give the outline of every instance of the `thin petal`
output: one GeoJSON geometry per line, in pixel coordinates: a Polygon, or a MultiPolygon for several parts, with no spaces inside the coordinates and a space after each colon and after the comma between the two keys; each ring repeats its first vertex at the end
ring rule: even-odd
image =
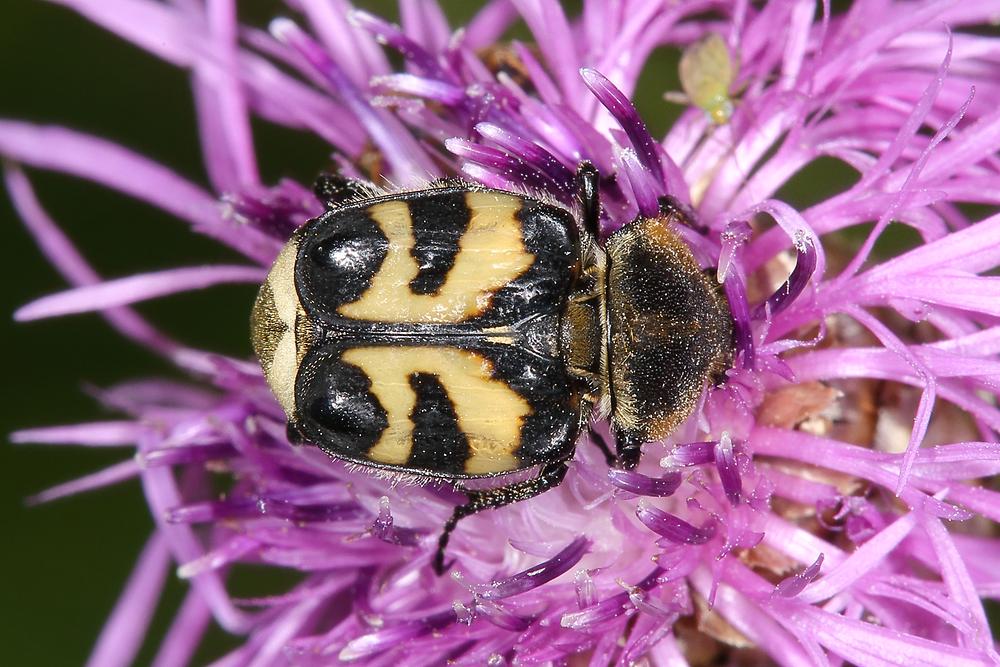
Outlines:
{"type": "Polygon", "coordinates": [[[63,128],[0,120],[0,153],[10,159],[40,168],[58,171],[91,180],[147,202],[192,223],[197,230],[264,264],[270,264],[279,248],[278,242],[252,230],[236,230],[223,221],[218,205],[214,197],[162,166],[110,142],[63,128]]]}
{"type": "Polygon", "coordinates": [[[139,467],[136,461],[128,459],[98,471],[48,489],[30,497],[27,502],[31,504],[41,504],[65,497],[111,485],[135,477],[139,474],[139,467]]]}
{"type": "Polygon", "coordinates": [[[10,434],[10,441],[18,444],[31,443],[44,443],[83,445],[91,447],[112,447],[134,445],[143,429],[142,425],[132,421],[106,421],[62,426],[56,426],[21,430],[10,434]]]}
{"type": "Polygon", "coordinates": [[[261,283],[266,274],[264,269],[246,266],[206,266],[163,270],[159,272],[138,275],[72,289],[42,298],[22,307],[15,312],[15,320],[24,321],[111,308],[187,291],[197,290],[225,283],[261,283]]]}
{"type": "Polygon", "coordinates": [[[131,665],[141,647],[169,572],[170,556],[165,541],[155,533],[147,542],[108,620],[105,625],[87,662],[88,667],[111,667],[131,665]]]}
{"type": "Polygon", "coordinates": [[[176,614],[166,635],[162,642],[152,663],[152,667],[184,667],[189,664],[205,633],[211,620],[211,612],[196,590],[189,589],[179,610],[176,614]]]}
{"type": "Polygon", "coordinates": [[[473,590],[480,599],[495,600],[517,595],[537,587],[562,575],[578,563],[590,546],[590,541],[582,537],[578,537],[565,548],[552,558],[524,571],[505,579],[477,586],[473,590]]]}

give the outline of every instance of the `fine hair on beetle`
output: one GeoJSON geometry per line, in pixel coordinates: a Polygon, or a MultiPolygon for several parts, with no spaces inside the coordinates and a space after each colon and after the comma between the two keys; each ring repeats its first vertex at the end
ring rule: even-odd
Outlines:
{"type": "Polygon", "coordinates": [[[316,446],[352,468],[386,477],[387,486],[432,481],[452,484],[467,496],[444,525],[432,565],[440,575],[447,567],[444,556],[451,533],[463,517],[531,498],[561,483],[579,440],[587,432],[612,467],[636,468],[643,443],[664,439],[694,411],[707,385],[720,379],[732,360],[733,321],[728,304],[711,272],[703,270],[673,226],[693,224],[691,212],[665,197],[658,216],[637,218],[601,240],[598,171],[586,161],[577,170],[572,207],[559,202],[554,193],[498,190],[449,177],[415,190],[390,191],[335,175],[321,175],[314,189],[327,210],[294,232],[258,293],[251,318],[252,342],[268,383],[285,412],[290,442],[316,446]],[[594,419],[608,419],[615,451],[589,426],[594,419]]]}

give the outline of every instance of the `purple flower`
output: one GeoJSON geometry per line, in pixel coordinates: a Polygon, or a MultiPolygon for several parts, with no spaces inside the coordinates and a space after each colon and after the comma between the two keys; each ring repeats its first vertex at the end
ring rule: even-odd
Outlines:
{"type": "Polygon", "coordinates": [[[63,128],[0,121],[0,147],[11,197],[46,256],[73,287],[17,310],[20,320],[99,310],[118,332],[175,363],[192,378],[189,384],[150,381],[107,389],[100,395],[123,419],[18,432],[14,441],[136,447],[135,457],[39,495],[45,500],[132,478],[140,479],[157,526],[91,656],[92,665],[128,664],[140,646],[165,572],[173,566],[191,589],[154,659],[158,666],[186,664],[211,621],[246,640],[216,665],[329,664],[338,660],[377,665],[612,664],[736,664],[978,665],[999,660],[981,599],[1000,597],[1000,495],[985,482],[1000,471],[1000,215],[975,213],[1000,201],[1000,39],[979,28],[1000,15],[998,2],[855,2],[841,14],[818,2],[586,2],[581,16],[569,17],[555,0],[492,0],[461,30],[450,27],[435,2],[400,0],[402,27],[353,9],[346,0],[297,0],[265,31],[237,24],[232,0],[56,0],[173,64],[191,69],[211,192],[124,148],[63,128]],[[129,307],[143,300],[230,282],[259,282],[290,232],[322,209],[302,183],[261,183],[254,154],[251,115],[323,137],[344,174],[404,187],[455,173],[494,187],[537,191],[572,205],[574,168],[588,158],[602,173],[603,232],[657,211],[662,197],[691,210],[696,225],[680,229],[702,266],[716,268],[733,311],[738,352],[724,384],[708,391],[697,412],[665,442],[648,444],[637,471],[609,471],[600,453],[583,439],[563,485],[537,498],[466,519],[451,539],[454,575],[437,579],[429,566],[440,529],[460,494],[434,487],[396,486],[286,441],[283,416],[254,362],[197,350],[164,335],[129,307]],[[177,268],[102,282],[46,213],[17,164],[74,174],[159,206],[245,257],[234,265],[177,268]],[[664,45],[686,50],[683,85],[693,103],[662,138],[653,138],[629,98],[651,51],[664,45]],[[797,208],[782,200],[781,188],[821,158],[838,161],[858,174],[850,187],[797,208]],[[245,564],[292,570],[301,578],[282,595],[242,600],[227,592],[227,573],[245,564]],[[891,222],[915,229],[920,244],[895,256],[878,243],[891,222]],[[517,19],[534,34],[535,45],[497,43],[517,19]],[[845,243],[842,230],[866,224],[859,248],[845,243]],[[389,66],[391,52],[403,58],[399,72],[389,66]]]}

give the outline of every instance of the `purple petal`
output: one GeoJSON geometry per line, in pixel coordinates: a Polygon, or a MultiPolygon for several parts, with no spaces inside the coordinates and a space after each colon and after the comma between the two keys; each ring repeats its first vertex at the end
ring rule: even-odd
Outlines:
{"type": "MultiPolygon", "coordinates": [[[[14,204],[24,223],[45,256],[68,282],[75,285],[88,285],[100,282],[100,277],[88,264],[61,230],[42,207],[24,173],[19,169],[7,167],[5,171],[6,182],[14,204]]],[[[124,335],[162,354],[174,356],[183,352],[179,345],[158,331],[131,309],[111,309],[103,313],[109,322],[124,335]]]]}
{"type": "Polygon", "coordinates": [[[782,597],[791,598],[797,595],[818,576],[824,559],[822,552],[813,563],[800,572],[779,582],[775,588],[775,594],[782,597]]]}
{"type": "Polygon", "coordinates": [[[225,283],[261,283],[267,273],[259,267],[241,266],[205,266],[173,269],[139,275],[76,288],[42,298],[18,309],[14,316],[17,321],[25,321],[111,308],[186,291],[201,289],[225,283]]]}
{"type": "Polygon", "coordinates": [[[608,479],[618,488],[638,495],[656,497],[664,497],[672,495],[682,483],[682,475],[677,472],[668,472],[657,478],[652,478],[630,470],[610,469],[608,473],[608,479]]]}
{"type": "Polygon", "coordinates": [[[734,506],[739,505],[742,489],[742,482],[736,461],[733,443],[728,433],[724,431],[714,448],[714,458],[722,485],[728,500],[734,506]]]}
{"type": "Polygon", "coordinates": [[[107,141],[57,127],[36,125],[11,121],[0,121],[0,153],[10,159],[40,168],[58,171],[91,180],[147,202],[192,223],[197,230],[264,264],[270,264],[280,247],[276,242],[250,230],[241,230],[237,233],[223,222],[215,198],[160,165],[107,141]]]}
{"type": "Polygon", "coordinates": [[[382,49],[367,31],[352,21],[354,10],[349,0],[298,0],[297,5],[308,18],[311,26],[335,61],[340,62],[353,83],[357,86],[362,87],[367,85],[371,77],[386,73],[391,69],[382,49]]]}
{"type": "Polygon", "coordinates": [[[231,193],[223,196],[223,201],[231,207],[231,214],[239,223],[253,227],[284,243],[294,231],[306,221],[323,213],[323,208],[312,192],[299,184],[288,179],[282,179],[277,186],[270,188],[257,187],[253,188],[244,188],[237,194],[231,193]]]}
{"type": "MultiPolygon", "coordinates": [[[[585,68],[579,71],[588,87],[622,127],[636,152],[641,165],[652,173],[657,188],[662,188],[664,184],[664,175],[657,144],[650,135],[643,121],[629,99],[606,78],[596,70],[585,68]]],[[[668,192],[679,190],[674,183],[674,187],[668,187],[668,192]]]]}
{"type": "Polygon", "coordinates": [[[700,529],[671,514],[662,511],[656,508],[640,502],[636,515],[642,523],[655,532],[670,541],[678,544],[697,545],[703,544],[712,538],[716,533],[716,524],[712,520],[700,529]]]}
{"type": "Polygon", "coordinates": [[[324,78],[363,125],[371,139],[383,154],[391,166],[393,174],[402,185],[420,180],[426,180],[427,176],[436,172],[426,153],[398,121],[383,110],[373,109],[364,98],[362,94],[327,53],[294,23],[287,19],[275,19],[269,28],[274,36],[294,49],[324,78]]]}
{"type": "MultiPolygon", "coordinates": [[[[560,620],[560,626],[579,631],[584,631],[607,622],[629,612],[634,609],[630,599],[630,591],[617,594],[579,612],[564,614],[560,620]]],[[[634,586],[627,587],[634,590],[648,591],[655,587],[664,573],[662,568],[657,567],[641,581],[634,586]]]]}
{"type": "Polygon", "coordinates": [[[429,100],[436,101],[449,106],[457,105],[466,99],[466,93],[464,89],[449,83],[435,79],[421,77],[413,74],[399,73],[397,74],[384,75],[373,78],[371,82],[372,87],[384,89],[401,94],[412,95],[429,100]]]}
{"type": "Polygon", "coordinates": [[[423,73],[433,78],[448,80],[449,78],[432,54],[397,27],[374,15],[362,10],[355,10],[351,15],[351,21],[358,26],[372,33],[381,43],[386,44],[400,53],[405,59],[416,67],[423,73]]]}
{"type": "Polygon", "coordinates": [[[338,656],[340,660],[348,661],[370,656],[400,645],[423,635],[446,627],[457,621],[457,616],[454,610],[450,609],[432,614],[421,620],[404,623],[373,633],[362,636],[349,642],[340,652],[338,656]]]}
{"type": "Polygon", "coordinates": [[[629,147],[618,152],[616,156],[620,167],[618,171],[619,176],[627,180],[639,211],[644,217],[656,217],[659,212],[659,196],[663,193],[655,179],[654,175],[641,164],[635,151],[629,147]]]}
{"type": "Polygon", "coordinates": [[[50,502],[57,499],[111,485],[137,476],[140,472],[138,463],[131,458],[98,471],[48,489],[32,496],[27,500],[28,504],[32,505],[50,502]]]}
{"type": "Polygon", "coordinates": [[[136,455],[136,459],[142,468],[152,468],[162,466],[175,466],[224,460],[239,455],[230,443],[216,443],[214,444],[198,444],[183,446],[173,446],[147,450],[136,455]]]}
{"type": "Polygon", "coordinates": [[[259,184],[259,179],[245,91],[239,73],[238,29],[235,0],[210,0],[207,4],[205,15],[209,40],[208,48],[214,57],[212,66],[205,66],[203,60],[195,67],[194,92],[205,163],[216,191],[232,191],[259,184]]]}
{"type": "Polygon", "coordinates": [[[589,607],[597,602],[597,597],[593,578],[587,570],[580,569],[575,576],[575,583],[577,602],[578,606],[582,609],[589,607]]]}
{"type": "Polygon", "coordinates": [[[176,614],[166,635],[162,642],[152,663],[152,667],[184,667],[190,663],[211,620],[211,612],[195,589],[189,589],[179,610],[176,614]]]}
{"type": "Polygon", "coordinates": [[[221,501],[210,501],[190,504],[168,510],[165,516],[166,520],[173,523],[203,523],[229,519],[262,517],[267,516],[284,519],[298,523],[341,521],[364,517],[368,514],[358,505],[352,502],[315,505],[299,505],[275,499],[259,497],[261,498],[243,498],[221,501]]]}
{"type": "Polygon", "coordinates": [[[750,322],[749,304],[744,281],[736,271],[730,269],[723,284],[724,291],[730,306],[733,318],[734,336],[737,352],[742,355],[742,363],[745,368],[754,369],[756,355],[752,329],[750,322]]]}
{"type": "Polygon", "coordinates": [[[484,603],[477,601],[475,608],[477,612],[481,613],[484,618],[498,627],[510,632],[524,632],[534,622],[531,617],[518,616],[507,611],[495,603],[491,602],[484,603]]]}
{"type": "Polygon", "coordinates": [[[370,529],[372,535],[385,542],[401,546],[418,546],[421,532],[408,528],[396,527],[390,509],[388,497],[384,496],[379,500],[379,512],[370,529]]]}
{"type": "Polygon", "coordinates": [[[10,434],[10,441],[17,444],[33,443],[31,444],[44,443],[83,445],[91,447],[115,447],[135,444],[144,427],[134,421],[107,421],[63,426],[55,426],[21,430],[10,434]]]}
{"type": "Polygon", "coordinates": [[[738,250],[746,244],[750,238],[752,231],[748,222],[741,220],[729,222],[720,236],[721,244],[720,258],[718,264],[718,280],[724,282],[728,276],[729,270],[738,250]]]}
{"type": "MultiPolygon", "coordinates": [[[[871,460],[872,452],[849,444],[796,431],[756,426],[748,439],[752,443],[756,455],[772,455],[809,463],[821,460],[826,468],[869,480],[888,489],[894,489],[900,476],[883,458],[871,460]]],[[[898,496],[913,508],[922,508],[936,516],[953,520],[968,520],[972,515],[960,508],[923,493],[910,484],[898,496]]],[[[956,498],[960,496],[960,492],[954,494],[956,498]]],[[[977,513],[984,510],[977,507],[977,513]]],[[[892,457],[898,461],[901,457],[892,457]]]]}
{"type": "Polygon", "coordinates": [[[424,0],[400,0],[399,5],[401,21],[407,34],[423,45],[431,52],[440,52],[445,50],[451,37],[451,31],[441,6],[436,2],[428,2],[424,0]]]}
{"type": "Polygon", "coordinates": [[[249,554],[258,552],[261,547],[261,543],[255,539],[242,535],[237,535],[213,549],[195,559],[181,563],[177,570],[177,576],[183,579],[188,579],[219,570],[235,562],[240,558],[249,554]]]}
{"type": "Polygon", "coordinates": [[[929,537],[940,566],[941,575],[947,587],[949,599],[958,605],[963,612],[963,616],[975,625],[974,636],[980,649],[996,655],[989,623],[978,591],[967,566],[957,548],[953,537],[939,519],[927,516],[923,526],[929,537]]]}
{"type": "Polygon", "coordinates": [[[464,43],[474,50],[478,50],[489,46],[497,42],[515,18],[516,12],[508,0],[489,0],[477,13],[465,27],[464,43]]]}
{"type": "MultiPolygon", "coordinates": [[[[852,257],[849,263],[839,276],[838,281],[855,274],[868,258],[878,238],[888,226],[897,213],[909,199],[910,193],[914,188],[921,173],[933,151],[963,119],[974,95],[974,89],[965,102],[934,135],[919,157],[912,165],[908,171],[906,178],[900,186],[897,194],[888,208],[881,213],[878,220],[859,250],[852,257]]],[[[950,48],[946,60],[950,59],[950,48]]]]}
{"type": "Polygon", "coordinates": [[[109,617],[87,662],[88,667],[110,667],[131,665],[142,645],[169,571],[170,555],[165,542],[160,535],[154,534],[147,542],[127,582],[123,591],[109,617]]]}
{"type": "Polygon", "coordinates": [[[715,462],[715,451],[716,443],[712,441],[701,441],[677,445],[672,449],[670,454],[661,461],[661,467],[687,466],[708,464],[715,462]]]}
{"type": "Polygon", "coordinates": [[[496,580],[488,584],[483,584],[472,587],[474,592],[478,598],[486,600],[496,600],[520,594],[538,587],[562,575],[578,563],[590,546],[590,541],[583,537],[578,537],[555,556],[529,569],[502,580],[496,580]]]}
{"type": "Polygon", "coordinates": [[[804,606],[795,610],[786,620],[822,645],[854,664],[879,665],[948,665],[952,667],[977,667],[987,663],[988,658],[981,652],[942,643],[860,620],[856,620],[808,606],[804,606]]]}
{"type": "Polygon", "coordinates": [[[572,192],[574,180],[574,173],[544,148],[535,143],[525,140],[520,136],[492,123],[478,123],[475,128],[480,135],[494,143],[501,148],[518,156],[524,161],[539,170],[547,174],[553,183],[563,191],[572,192]]]}
{"type": "Polygon", "coordinates": [[[559,189],[559,185],[550,179],[547,174],[527,164],[514,155],[491,147],[461,139],[453,138],[444,141],[448,150],[466,160],[485,166],[510,183],[521,183],[540,190],[546,191],[559,189]]]}
{"type": "Polygon", "coordinates": [[[535,42],[544,55],[549,69],[555,75],[566,101],[580,99],[580,87],[576,72],[581,62],[576,48],[577,42],[560,3],[555,0],[511,0],[535,38],[535,42]]]}
{"type": "MultiPolygon", "coordinates": [[[[172,471],[163,467],[144,471],[142,476],[143,488],[160,532],[168,542],[176,560],[183,563],[195,561],[204,556],[204,550],[198,536],[185,524],[172,524],[165,522],[163,518],[167,509],[182,504],[172,471]]],[[[220,626],[233,632],[244,632],[253,623],[253,617],[237,609],[228,595],[218,573],[208,570],[190,580],[200,596],[212,610],[215,620],[220,626]]]]}
{"type": "Polygon", "coordinates": [[[753,315],[754,319],[762,319],[765,311],[773,316],[786,308],[799,296],[811,279],[816,268],[817,262],[817,252],[812,243],[804,239],[801,248],[797,247],[797,256],[796,265],[786,281],[762,304],[756,308],[753,315]]]}

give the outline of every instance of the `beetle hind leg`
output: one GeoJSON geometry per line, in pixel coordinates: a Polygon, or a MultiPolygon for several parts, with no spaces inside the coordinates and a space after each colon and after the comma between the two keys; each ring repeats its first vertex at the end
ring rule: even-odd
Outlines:
{"type": "Polygon", "coordinates": [[[445,553],[451,534],[461,519],[484,510],[497,508],[534,497],[558,485],[563,479],[568,469],[566,461],[559,462],[546,464],[535,478],[492,489],[472,491],[467,491],[468,502],[463,505],[456,506],[451,517],[447,521],[439,538],[437,551],[433,561],[434,570],[440,577],[453,563],[444,564],[445,553]]]}

